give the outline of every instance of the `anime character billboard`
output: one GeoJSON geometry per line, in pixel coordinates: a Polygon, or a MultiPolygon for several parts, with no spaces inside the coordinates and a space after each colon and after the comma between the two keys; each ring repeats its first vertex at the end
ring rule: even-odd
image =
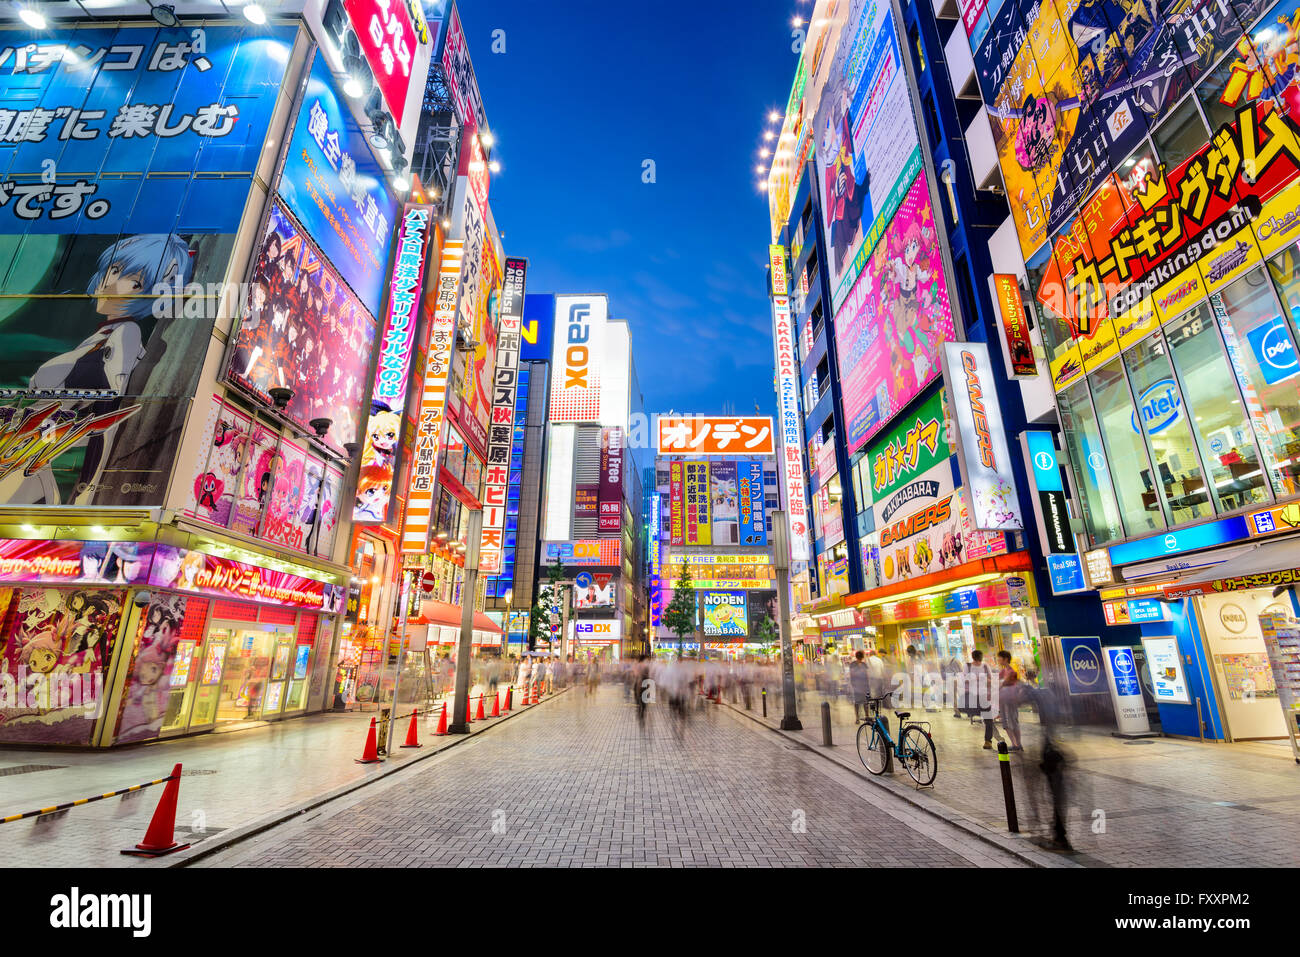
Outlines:
{"type": "Polygon", "coordinates": [[[226,377],[270,403],[272,388],[292,389],[284,414],[307,430],[316,419],[330,420],[323,441],[338,451],[357,438],[370,356],[376,333],[375,322],[285,208],[276,202],[272,207],[253,274],[252,286],[226,377]]]}
{"type": "Polygon", "coordinates": [[[896,413],[941,375],[939,358],[941,345],[953,338],[953,325],[938,239],[925,174],[918,174],[834,321],[850,455],[856,452],[896,413]]]}
{"type": "Polygon", "coordinates": [[[4,177],[0,182],[0,336],[0,504],[161,505],[175,450],[216,314],[216,304],[191,285],[222,282],[287,61],[293,28],[208,27],[197,30],[132,27],[62,31],[59,37],[8,30],[0,44],[0,116],[4,177]],[[190,188],[196,175],[203,175],[203,190],[190,188]]]}

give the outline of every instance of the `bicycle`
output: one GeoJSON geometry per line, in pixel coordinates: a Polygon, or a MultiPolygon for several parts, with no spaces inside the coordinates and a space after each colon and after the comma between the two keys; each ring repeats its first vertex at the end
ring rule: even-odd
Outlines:
{"type": "Polygon", "coordinates": [[[911,712],[894,712],[900,723],[899,741],[895,742],[889,733],[888,726],[879,713],[881,704],[887,696],[868,699],[869,720],[858,727],[857,748],[860,759],[869,772],[875,775],[882,775],[889,766],[891,754],[901,762],[909,775],[921,788],[931,785],[937,775],[937,754],[929,729],[929,722],[914,722],[904,725],[911,712]]]}

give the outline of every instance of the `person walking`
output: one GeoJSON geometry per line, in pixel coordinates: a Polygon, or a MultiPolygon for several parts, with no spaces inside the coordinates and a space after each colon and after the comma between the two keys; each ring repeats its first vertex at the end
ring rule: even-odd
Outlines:
{"type": "Polygon", "coordinates": [[[872,648],[867,661],[869,684],[869,693],[871,698],[883,698],[885,694],[886,678],[886,669],[885,664],[878,651],[872,648]]]}
{"type": "Polygon", "coordinates": [[[1022,689],[1019,677],[1013,665],[1010,652],[1003,650],[997,653],[999,664],[999,711],[1003,725],[1010,741],[1009,751],[1023,751],[1019,721],[1019,708],[1022,689]]]}
{"type": "Polygon", "coordinates": [[[525,654],[521,660],[516,680],[516,686],[523,691],[526,700],[532,674],[532,658],[525,654]]]}
{"type": "Polygon", "coordinates": [[[870,694],[870,670],[866,662],[866,653],[862,650],[857,650],[848,667],[849,682],[852,694],[855,717],[855,724],[865,722],[868,718],[868,698],[870,694]],[[858,716],[861,709],[861,717],[858,716]]]}
{"type": "Polygon", "coordinates": [[[1034,840],[1051,850],[1074,853],[1074,849],[1068,839],[1066,822],[1068,813],[1068,770],[1071,763],[1071,756],[1061,743],[1061,731],[1065,718],[1060,703],[1059,691],[1049,683],[1038,684],[1036,672],[1027,669],[1022,689],[1024,698],[1038,714],[1042,752],[1038,767],[1042,771],[1052,804],[1052,837],[1034,840]]]}
{"type": "Polygon", "coordinates": [[[966,678],[967,708],[978,711],[984,723],[984,738],[983,749],[992,750],[992,736],[997,735],[999,742],[1003,741],[1001,733],[996,729],[993,690],[993,674],[988,665],[983,662],[983,652],[975,648],[971,653],[971,660],[966,669],[966,678]]]}

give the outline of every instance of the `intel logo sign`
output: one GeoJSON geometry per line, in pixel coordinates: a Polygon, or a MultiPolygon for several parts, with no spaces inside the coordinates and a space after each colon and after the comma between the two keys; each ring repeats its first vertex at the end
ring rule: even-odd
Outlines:
{"type": "Polygon", "coordinates": [[[1069,663],[1069,667],[1077,683],[1084,686],[1091,686],[1098,681],[1101,673],[1100,664],[1095,653],[1088,646],[1078,645],[1071,651],[1069,663]]]}
{"type": "Polygon", "coordinates": [[[1153,435],[1162,431],[1174,423],[1180,415],[1181,402],[1173,379],[1164,379],[1152,385],[1139,396],[1137,411],[1131,416],[1131,424],[1134,431],[1141,434],[1138,418],[1140,416],[1148,434],[1153,435]]]}
{"type": "Polygon", "coordinates": [[[1273,384],[1294,377],[1300,370],[1300,358],[1284,320],[1280,316],[1252,330],[1246,336],[1266,383],[1273,384]]]}

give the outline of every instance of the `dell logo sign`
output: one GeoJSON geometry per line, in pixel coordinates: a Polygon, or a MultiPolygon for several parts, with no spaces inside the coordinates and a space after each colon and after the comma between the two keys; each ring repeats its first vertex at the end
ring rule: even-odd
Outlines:
{"type": "Polygon", "coordinates": [[[1153,384],[1139,396],[1137,411],[1131,417],[1131,424],[1134,431],[1140,434],[1139,415],[1148,434],[1154,435],[1169,427],[1178,419],[1181,409],[1181,400],[1177,393],[1173,379],[1165,379],[1153,384]]]}
{"type": "Polygon", "coordinates": [[[1279,316],[1247,333],[1247,338],[1266,384],[1274,384],[1290,378],[1300,372],[1300,362],[1294,342],[1283,318],[1279,316]]]}
{"type": "Polygon", "coordinates": [[[1076,682],[1083,686],[1090,686],[1095,684],[1099,679],[1101,672],[1099,662],[1096,655],[1091,648],[1083,645],[1077,645],[1070,654],[1069,667],[1076,682]]]}

